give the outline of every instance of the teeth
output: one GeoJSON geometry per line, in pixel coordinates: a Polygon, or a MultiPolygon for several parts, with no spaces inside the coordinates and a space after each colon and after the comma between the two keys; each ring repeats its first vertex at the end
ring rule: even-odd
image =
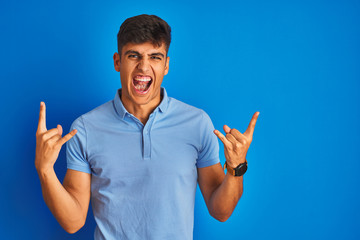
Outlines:
{"type": "Polygon", "coordinates": [[[134,79],[137,81],[146,82],[151,81],[151,78],[149,77],[135,77],[134,79]]]}
{"type": "Polygon", "coordinates": [[[143,76],[139,75],[133,78],[133,85],[138,91],[143,92],[147,90],[150,86],[152,78],[148,76],[143,76]]]}

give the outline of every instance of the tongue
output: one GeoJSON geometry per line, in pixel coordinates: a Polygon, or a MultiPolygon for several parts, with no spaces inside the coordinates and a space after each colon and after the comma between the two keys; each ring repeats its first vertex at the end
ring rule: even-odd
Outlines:
{"type": "Polygon", "coordinates": [[[151,80],[147,82],[134,80],[134,85],[137,90],[142,91],[146,91],[150,85],[151,80]]]}

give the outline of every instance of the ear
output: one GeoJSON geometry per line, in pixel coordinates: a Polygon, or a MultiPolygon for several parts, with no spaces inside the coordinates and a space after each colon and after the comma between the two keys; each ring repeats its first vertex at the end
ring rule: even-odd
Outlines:
{"type": "Polygon", "coordinates": [[[113,56],[114,63],[114,67],[117,72],[120,72],[120,56],[116,51],[113,56]]]}
{"type": "Polygon", "coordinates": [[[164,75],[168,75],[167,74],[169,70],[169,63],[170,57],[167,57],[165,66],[165,70],[164,75]]]}

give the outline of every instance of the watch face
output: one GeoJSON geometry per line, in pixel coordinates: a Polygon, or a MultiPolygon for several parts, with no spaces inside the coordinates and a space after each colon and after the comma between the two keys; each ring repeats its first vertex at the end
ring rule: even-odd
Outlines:
{"type": "Polygon", "coordinates": [[[247,170],[247,164],[245,163],[243,164],[242,164],[235,169],[235,176],[242,176],[247,170]]]}

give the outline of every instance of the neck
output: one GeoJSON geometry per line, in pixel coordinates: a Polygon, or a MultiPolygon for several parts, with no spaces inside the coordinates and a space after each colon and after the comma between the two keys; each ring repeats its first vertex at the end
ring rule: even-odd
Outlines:
{"type": "Polygon", "coordinates": [[[145,125],[150,115],[154,110],[160,103],[163,97],[159,95],[156,99],[154,99],[148,103],[146,104],[140,105],[136,104],[130,100],[125,97],[121,96],[121,100],[126,110],[133,115],[138,119],[145,125]]]}

